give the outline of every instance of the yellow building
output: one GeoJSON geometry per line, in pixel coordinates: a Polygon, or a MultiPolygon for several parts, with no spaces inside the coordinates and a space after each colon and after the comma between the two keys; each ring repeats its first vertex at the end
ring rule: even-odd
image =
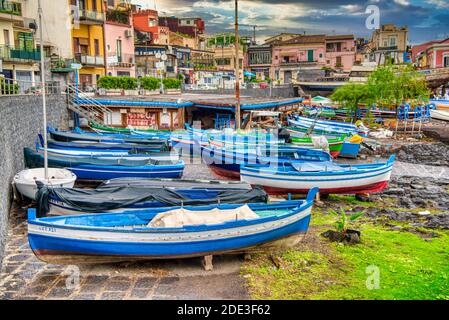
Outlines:
{"type": "Polygon", "coordinates": [[[79,81],[82,87],[86,88],[90,86],[95,86],[97,82],[98,78],[105,75],[105,70],[104,35],[104,29],[105,17],[102,0],[70,0],[73,9],[72,33],[74,56],[77,62],[81,63],[82,67],[79,73],[79,81]]]}

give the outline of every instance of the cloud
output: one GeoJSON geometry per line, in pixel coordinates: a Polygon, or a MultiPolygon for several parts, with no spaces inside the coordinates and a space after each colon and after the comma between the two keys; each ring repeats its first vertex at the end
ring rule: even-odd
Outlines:
{"type": "MultiPolygon", "coordinates": [[[[381,16],[381,23],[392,23],[409,26],[409,37],[411,42],[423,42],[434,38],[442,32],[441,28],[447,28],[447,18],[445,10],[441,10],[449,7],[449,0],[341,0],[239,0],[239,12],[242,35],[252,35],[253,26],[257,25],[257,38],[261,39],[281,32],[306,33],[350,33],[359,36],[369,37],[372,31],[365,28],[365,20],[368,15],[364,12],[367,6],[373,4],[379,7],[381,16]]],[[[163,15],[192,16],[202,17],[206,22],[206,30],[208,34],[233,31],[234,15],[234,0],[156,0],[156,6],[163,15]]],[[[154,0],[134,0],[133,2],[145,5],[149,8],[154,8],[154,0]]]]}

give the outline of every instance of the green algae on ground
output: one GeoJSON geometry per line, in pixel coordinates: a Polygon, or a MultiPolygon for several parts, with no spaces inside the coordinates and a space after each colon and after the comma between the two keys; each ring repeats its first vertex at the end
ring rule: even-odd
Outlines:
{"type": "Polygon", "coordinates": [[[358,229],[362,231],[362,243],[354,246],[330,243],[319,235],[333,222],[331,216],[320,214],[319,209],[313,215],[311,231],[307,236],[307,240],[296,249],[276,254],[277,268],[268,254],[262,254],[243,264],[242,271],[246,276],[252,297],[256,299],[449,299],[449,231],[440,231],[433,233],[438,237],[430,238],[423,238],[413,233],[388,230],[381,226],[375,225],[370,222],[358,223],[358,229]],[[376,275],[378,271],[378,289],[376,289],[376,275]]]}

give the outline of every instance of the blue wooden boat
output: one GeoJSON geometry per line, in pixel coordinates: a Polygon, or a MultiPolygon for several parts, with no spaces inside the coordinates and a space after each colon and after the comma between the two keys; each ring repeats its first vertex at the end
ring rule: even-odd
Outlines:
{"type": "Polygon", "coordinates": [[[93,212],[117,212],[150,208],[174,206],[185,206],[233,203],[259,203],[268,201],[268,195],[260,188],[252,188],[249,184],[240,182],[236,183],[229,183],[209,181],[180,180],[168,179],[115,179],[101,185],[94,189],[85,189],[42,186],[37,195],[37,210],[39,218],[46,215],[69,215],[93,212]]]}
{"type": "Polygon", "coordinates": [[[329,121],[312,119],[298,116],[294,116],[293,119],[289,117],[288,121],[289,125],[300,128],[304,129],[308,129],[313,125],[313,132],[317,132],[321,133],[330,134],[334,133],[341,134],[357,134],[366,137],[370,131],[364,127],[359,127],[353,124],[349,123],[334,121],[329,121]]]}
{"type": "Polygon", "coordinates": [[[76,141],[77,142],[93,142],[108,143],[112,142],[119,143],[128,143],[143,144],[147,146],[150,145],[158,149],[168,149],[168,138],[162,138],[164,139],[156,138],[138,137],[126,135],[119,134],[113,135],[105,135],[97,133],[87,133],[82,131],[78,129],[71,131],[58,131],[53,128],[49,127],[48,132],[51,138],[57,141],[70,142],[76,141]]]}
{"type": "MultiPolygon", "coordinates": [[[[150,152],[152,153],[165,151],[167,148],[165,144],[160,146],[156,145],[149,144],[123,143],[112,142],[106,143],[95,142],[81,141],[77,142],[77,141],[68,142],[58,141],[52,139],[48,139],[47,141],[49,149],[50,148],[69,150],[87,150],[102,151],[100,150],[122,152],[124,151],[132,153],[146,153],[150,152]]],[[[39,137],[42,147],[43,145],[43,138],[39,137]]]]}
{"type": "Polygon", "coordinates": [[[186,207],[155,208],[146,210],[117,213],[104,213],[70,216],[37,218],[35,209],[28,209],[28,238],[31,249],[38,258],[49,263],[97,263],[152,259],[185,258],[219,254],[238,253],[259,250],[264,246],[285,245],[295,244],[308,230],[314,198],[318,189],[314,189],[309,192],[306,200],[286,201],[273,204],[228,204],[186,207]],[[189,224],[177,227],[153,227],[154,223],[160,221],[162,215],[180,216],[175,209],[184,209],[183,216],[193,214],[208,220],[218,218],[222,220],[226,210],[234,218],[222,222],[214,223],[189,224]],[[237,219],[244,210],[251,218],[237,219]]]}
{"type": "MultiPolygon", "coordinates": [[[[157,178],[181,178],[184,168],[184,162],[180,160],[176,161],[170,161],[130,159],[112,159],[89,157],[90,156],[76,158],[71,156],[49,154],[48,159],[48,163],[50,167],[61,168],[65,168],[71,171],[77,176],[79,180],[105,180],[117,178],[128,177],[157,178]]],[[[28,168],[38,168],[44,166],[44,155],[29,148],[24,148],[24,153],[25,163],[28,168]]]]}
{"type": "Polygon", "coordinates": [[[312,162],[286,164],[282,166],[250,165],[241,165],[240,172],[242,181],[248,182],[252,185],[261,185],[270,194],[307,193],[311,188],[320,187],[320,193],[327,194],[358,194],[379,192],[387,187],[390,179],[395,157],[393,154],[387,162],[383,163],[375,163],[348,165],[338,164],[331,162],[324,162],[310,163],[312,162]]]}
{"type": "Polygon", "coordinates": [[[233,179],[240,179],[240,164],[247,164],[282,165],[285,163],[298,162],[311,162],[330,161],[331,157],[329,153],[318,150],[288,146],[275,146],[255,149],[247,147],[243,148],[219,148],[211,146],[202,148],[201,154],[203,162],[207,164],[212,171],[218,176],[233,179]]]}

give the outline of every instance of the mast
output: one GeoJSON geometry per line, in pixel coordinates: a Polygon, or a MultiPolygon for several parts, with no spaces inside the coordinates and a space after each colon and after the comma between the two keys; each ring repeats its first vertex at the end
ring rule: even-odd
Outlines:
{"type": "Polygon", "coordinates": [[[39,27],[40,39],[41,71],[42,102],[43,118],[43,126],[44,132],[43,130],[44,148],[44,174],[45,180],[48,180],[48,156],[47,147],[48,149],[47,140],[47,126],[46,103],[46,98],[45,75],[45,64],[44,60],[43,39],[43,32],[42,13],[41,0],[38,0],[39,27]]]}
{"type": "Polygon", "coordinates": [[[236,123],[236,129],[240,129],[241,124],[240,117],[240,90],[239,75],[240,71],[239,64],[240,63],[239,56],[239,32],[238,27],[239,29],[238,18],[238,0],[235,0],[235,70],[236,84],[235,88],[236,98],[235,115],[236,123]]]}

